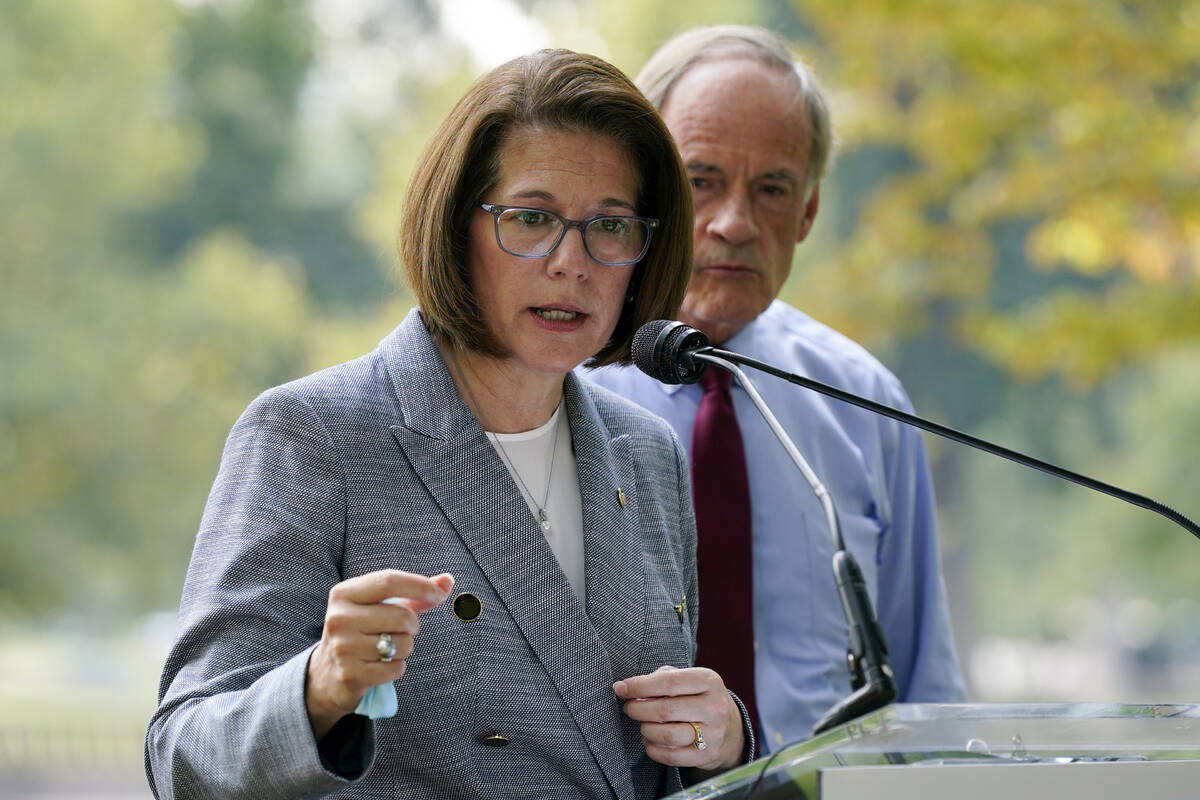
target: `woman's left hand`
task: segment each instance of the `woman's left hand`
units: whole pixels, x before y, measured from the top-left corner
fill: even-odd
[[[615,682],[614,688],[627,716],[640,722],[645,749],[650,758],[663,764],[715,773],[732,768],[740,763],[745,743],[741,713],[726,689],[720,676],[713,670],[701,667],[680,669],[667,665],[652,673]]]

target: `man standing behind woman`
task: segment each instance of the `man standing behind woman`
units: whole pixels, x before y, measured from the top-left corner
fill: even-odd
[[[269,391],[255,400],[232,429],[200,527],[182,597],[177,637],[163,671],[159,705],[147,731],[146,768],[159,798],[402,797],[406,798],[577,797],[646,800],[743,761],[754,748],[742,710],[713,670],[691,668],[697,617],[694,527],[684,452],[663,421],[571,373],[578,364],[628,362],[632,334],[643,322],[674,313],[686,285],[691,217],[686,176],[661,118],[622,73],[601,60],[564,51],[545,51],[504,64],[478,81],[443,122],[415,169],[402,220],[402,256],[419,305],[373,352]],[[365,695],[382,687],[383,710],[356,714]]]
[[[695,195],[694,269],[678,319],[703,331],[713,343],[899,409],[912,409],[899,381],[860,346],[776,298],[790,271],[795,247],[808,236],[820,205],[820,186],[834,147],[827,102],[809,69],[793,59],[784,40],[758,27],[721,26],[688,31],[663,44],[635,81],[661,112],[679,148]],[[832,544],[822,511],[812,492],[740,388],[729,386],[728,374],[710,367],[700,385],[663,386],[635,369],[611,367],[583,374],[667,419],[690,451],[697,514],[699,575],[705,611],[696,663],[714,668],[751,708],[766,751],[808,736],[815,721],[850,690],[846,660],[846,626],[831,572]],[[861,565],[887,639],[901,701],[959,701],[965,696],[951,632],[936,532],[934,498],[921,433],[886,418],[768,377],[755,384],[834,497],[847,545]]]

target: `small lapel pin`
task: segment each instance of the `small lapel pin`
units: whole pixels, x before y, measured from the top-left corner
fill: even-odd
[[[622,488],[617,488],[617,498],[620,505],[623,509],[626,505],[627,501],[626,495]]]
[[[680,603],[674,606],[674,608],[681,623],[683,622],[687,606],[686,605],[686,594],[681,597]]]

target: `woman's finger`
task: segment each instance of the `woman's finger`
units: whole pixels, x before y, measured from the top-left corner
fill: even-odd
[[[641,728],[642,735],[647,747],[652,745],[667,748],[691,747],[697,742],[697,734],[691,723],[686,722],[682,723],[674,722],[672,723],[642,723]]]
[[[384,632],[414,636],[419,632],[420,622],[418,614],[406,605],[380,604],[366,605],[342,602],[335,604],[331,604],[327,612],[325,628],[327,632],[351,636],[356,635],[376,635]]]
[[[701,694],[669,697],[641,698],[626,701],[623,706],[624,714],[640,722],[657,722],[662,723],[699,721],[724,719],[728,700],[728,693],[723,690],[719,692],[708,692]]]
[[[622,699],[666,697],[700,694],[713,691],[724,691],[724,685],[719,675],[711,669],[700,667],[692,667],[684,669],[659,669],[649,674],[631,677],[615,683],[613,688],[617,695]]]
[[[393,597],[409,600],[414,610],[419,612],[435,606],[444,601],[453,587],[453,576],[447,573],[431,577],[393,569],[384,569],[348,579],[334,586],[330,593],[330,601],[343,600],[360,605],[374,605]]]
[[[415,636],[397,633],[382,632],[378,634],[363,635],[359,640],[359,645],[353,650],[362,660],[368,662],[379,661],[385,663],[392,661],[403,661],[411,655],[415,644]]]

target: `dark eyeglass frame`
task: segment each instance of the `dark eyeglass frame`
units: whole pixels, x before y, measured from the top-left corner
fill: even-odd
[[[644,258],[649,248],[654,231],[659,225],[658,219],[627,215],[598,215],[580,220],[569,219],[549,210],[534,207],[510,206],[487,203],[481,203],[480,207],[486,212],[493,216],[496,241],[498,246],[506,253],[521,258],[545,258],[552,254],[560,245],[569,229],[579,230],[584,248],[590,258],[600,264],[607,266],[626,266],[634,264]],[[561,224],[558,237],[545,253],[533,255],[514,252],[505,247],[501,239],[499,226],[501,214],[512,210],[538,213],[557,219]],[[646,225],[647,233],[641,252],[634,258],[628,260],[612,261],[601,259],[592,253],[587,241],[586,229],[595,222],[608,219],[639,222]]]

